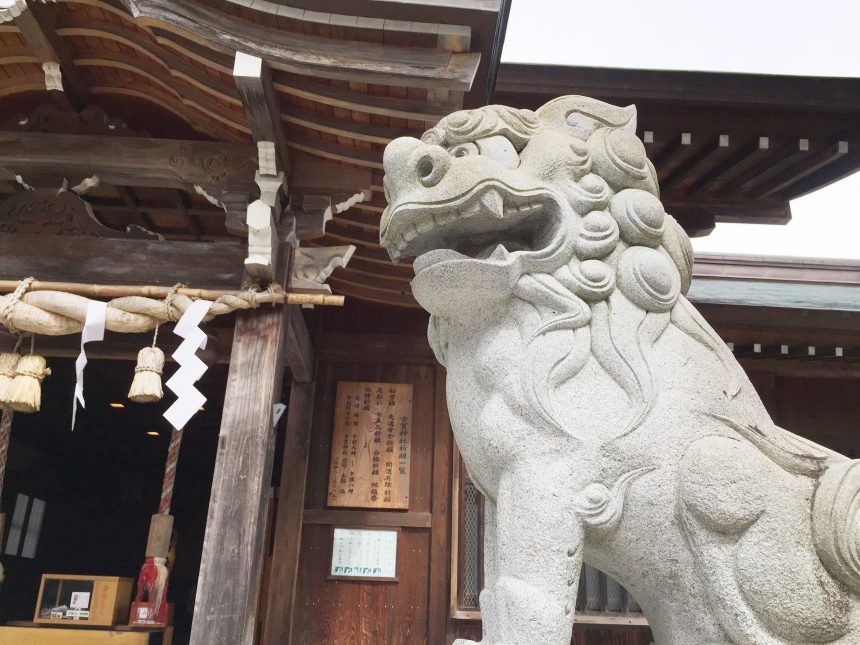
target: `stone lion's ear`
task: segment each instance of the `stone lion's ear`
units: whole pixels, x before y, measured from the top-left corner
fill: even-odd
[[[541,120],[551,127],[565,130],[571,135],[582,139],[586,139],[599,128],[607,127],[620,128],[635,133],[636,129],[636,109],[634,105],[619,107],[598,100],[582,96],[572,95],[557,98],[538,109],[537,113]]]

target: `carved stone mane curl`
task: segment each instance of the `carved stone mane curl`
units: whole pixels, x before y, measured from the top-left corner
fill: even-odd
[[[459,111],[444,118],[433,128],[423,134],[422,142],[447,147],[478,138],[500,135],[508,138],[518,150],[521,150],[532,136],[541,130],[542,124],[537,115],[531,110],[510,108],[505,106],[493,105],[479,109]]]

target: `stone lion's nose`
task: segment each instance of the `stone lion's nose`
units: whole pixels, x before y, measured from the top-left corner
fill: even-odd
[[[439,183],[450,167],[451,159],[446,150],[439,146],[425,144],[416,139],[407,137],[402,137],[392,141],[386,148],[384,155],[384,167],[386,175],[390,177],[389,185],[412,185],[416,180],[426,187],[432,187]]]

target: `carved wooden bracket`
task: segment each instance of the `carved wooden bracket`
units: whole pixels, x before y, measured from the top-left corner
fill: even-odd
[[[324,236],[327,222],[333,218],[332,198],[327,195],[303,195],[301,199],[300,209],[291,211],[296,219],[296,235],[299,240],[306,240],[319,238]]]
[[[274,216],[274,209],[259,199],[248,205],[246,219],[248,234],[248,255],[244,262],[247,273],[251,276],[267,283],[272,281],[274,276],[278,244],[277,227]]]
[[[352,245],[327,247],[297,248],[294,253],[292,273],[289,284],[290,290],[299,292],[322,293],[331,293],[331,289],[325,282],[336,267],[345,267],[351,258],[356,248]]]
[[[281,189],[285,183],[284,173],[280,172],[275,175],[263,175],[259,171],[256,175],[256,181],[260,189],[260,198],[249,205],[247,209],[246,220],[248,239],[248,256],[245,262],[245,268],[249,275],[264,282],[272,282],[276,269],[278,238],[277,227],[281,219]]]

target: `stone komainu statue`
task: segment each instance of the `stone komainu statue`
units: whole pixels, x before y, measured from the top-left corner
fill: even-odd
[[[456,439],[472,479],[486,497],[485,584],[480,597],[486,645],[568,645],[582,560],[610,573],[630,591],[644,610],[660,645],[860,643],[860,464],[775,426],[733,355],[684,296],[691,282],[692,249],[686,234],[661,205],[655,172],[635,131],[635,109],[616,107],[584,97],[570,96],[551,101],[536,112],[496,106],[453,113],[418,140],[403,137],[390,143],[385,154],[387,208],[380,238],[394,259],[415,256],[413,294],[431,314],[428,338],[448,373],[448,403]]]

